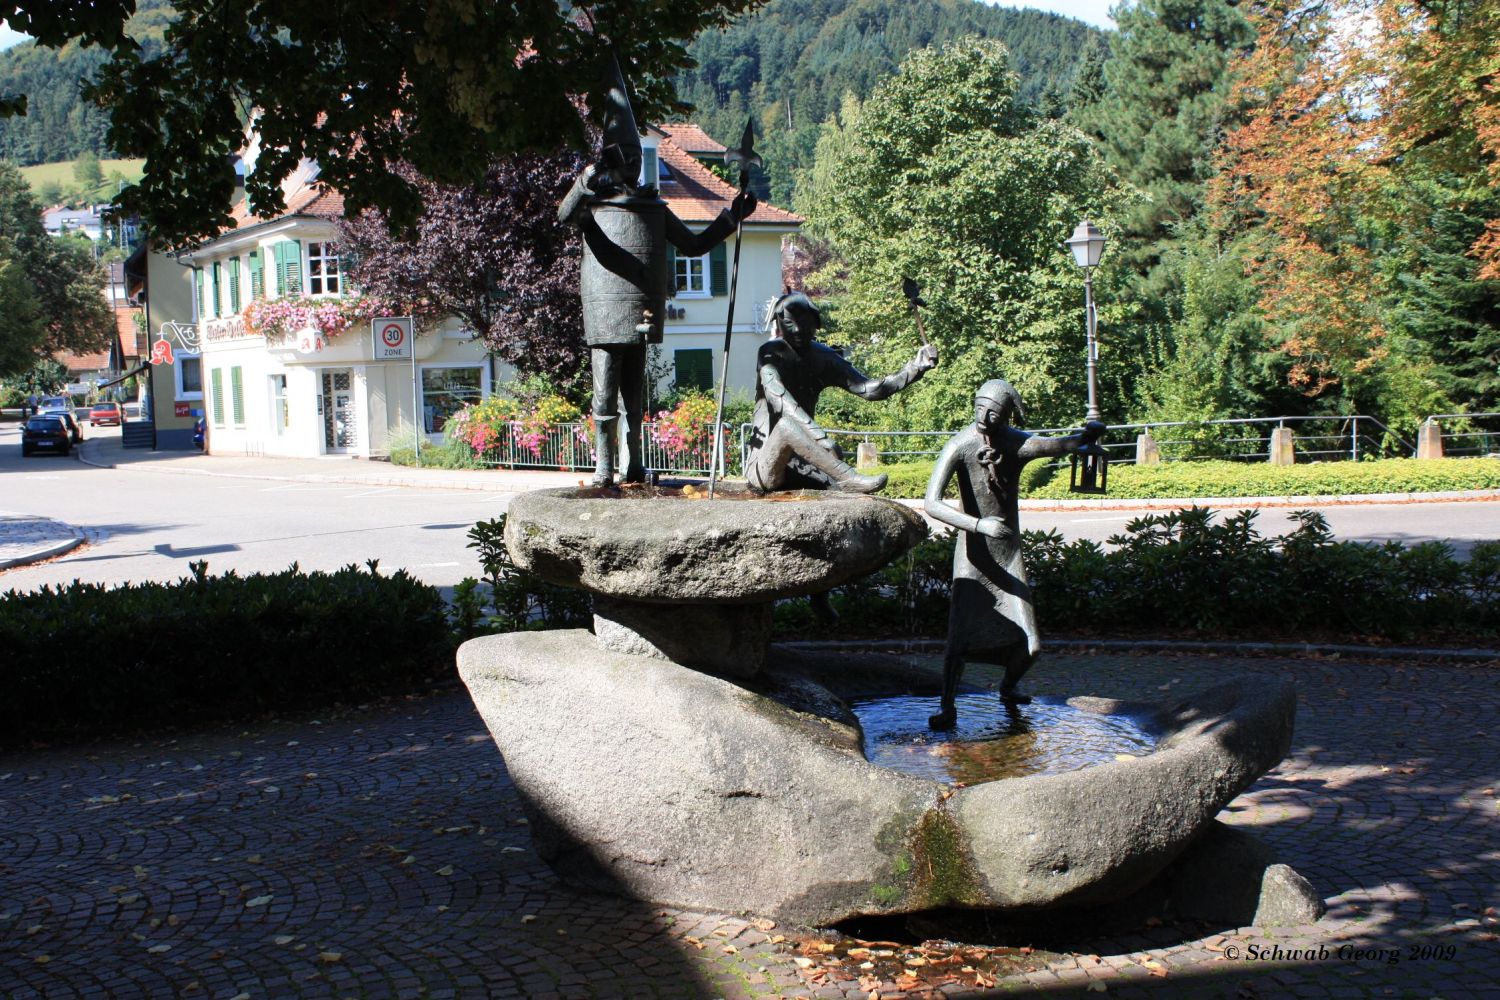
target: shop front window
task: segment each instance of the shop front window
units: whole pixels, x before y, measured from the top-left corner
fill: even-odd
[[[424,368],[421,373],[424,429],[429,434],[441,432],[447,421],[465,405],[479,401],[482,396],[482,370],[478,367],[454,367],[450,368]]]

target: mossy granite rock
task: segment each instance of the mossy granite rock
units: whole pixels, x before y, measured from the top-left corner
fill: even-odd
[[[826,924],[861,915],[917,912],[944,906],[1027,909],[1119,900],[1147,885],[1209,827],[1218,811],[1282,758],[1289,745],[1294,703],[1292,684],[1226,683],[1156,713],[1162,743],[1145,757],[1063,774],[1016,778],[960,789],[873,766],[865,760],[846,714],[794,710],[838,698],[816,694],[816,679],[766,677],[757,691],[657,658],[602,649],[587,631],[512,634],[473,640],[459,650],[459,670],[526,803],[539,851],[569,882],[667,903],[707,909],[754,912],[805,923]],[[1084,709],[1142,708],[1080,699]],[[791,661],[772,646],[772,663]]]
[[[556,584],[584,589],[594,594],[596,636],[600,647],[614,651],[657,657],[722,676],[748,678],[762,670],[769,638],[772,602],[780,598],[816,594],[878,569],[925,538],[926,528],[920,517],[904,506],[879,498],[827,492],[788,493],[765,498],[731,490],[714,500],[685,498],[680,491],[645,487],[623,491],[563,488],[526,493],[513,500],[506,519],[505,542],[517,566]]]
[[[514,498],[507,514],[505,541],[516,564],[550,582],[622,600],[678,604],[766,604],[781,598],[819,593],[877,570],[927,537],[923,520],[907,507],[881,498],[829,492],[782,493],[766,499],[674,499],[605,495],[599,491],[567,488],[529,492]]]

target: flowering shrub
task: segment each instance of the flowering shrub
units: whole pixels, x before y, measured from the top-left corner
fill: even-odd
[[[365,323],[376,317],[396,314],[396,307],[383,297],[358,295],[339,298],[316,298],[303,296],[253,300],[243,309],[242,318],[247,330],[253,334],[285,338],[305,329],[313,329],[322,340],[331,340],[357,324]]]
[[[650,431],[653,441],[670,455],[678,456],[691,451],[711,448],[716,409],[715,401],[706,395],[693,395],[685,398],[671,411],[663,410],[658,413]]]
[[[562,397],[550,395],[539,398],[528,409],[516,400],[495,396],[464,407],[449,420],[453,438],[464,442],[477,453],[483,453],[495,447],[508,436],[513,445],[539,459],[555,425],[577,422],[582,419],[582,411]],[[587,446],[587,437],[580,436],[580,444]]]
[[[529,452],[540,459],[543,447],[554,424],[577,422],[583,415],[578,408],[560,396],[548,395],[537,400],[530,411],[521,416],[512,427],[512,436],[517,446]]]
[[[499,440],[505,425],[517,418],[518,404],[513,400],[497,396],[491,396],[477,403],[466,405],[448,420],[445,430],[454,439],[464,442],[477,453],[482,453],[495,445]]]

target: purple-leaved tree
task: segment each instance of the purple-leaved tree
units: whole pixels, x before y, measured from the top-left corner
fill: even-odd
[[[582,242],[577,228],[558,223],[557,206],[585,161],[575,153],[551,155],[516,155],[495,160],[477,186],[451,186],[432,183],[410,170],[404,178],[419,189],[425,206],[412,233],[390,233],[384,215],[372,210],[343,221],[341,237],[353,281],[365,292],[403,303],[421,327],[455,315],[498,358],[515,366],[522,374],[541,374],[573,395],[586,375],[587,354],[583,340],[577,264]]]

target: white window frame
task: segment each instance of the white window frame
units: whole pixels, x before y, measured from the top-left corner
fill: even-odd
[[[291,410],[288,400],[288,376],[284,373],[273,373],[268,376],[268,383],[270,394],[270,423],[273,434],[278,437],[283,437],[288,433],[291,423]]]
[[[202,401],[204,397],[203,387],[206,373],[201,355],[179,350],[177,354],[177,363],[173,364],[175,400],[182,401]],[[189,360],[198,361],[199,371],[199,390],[195,392],[186,391],[184,387],[183,370],[183,363]]]
[[[478,399],[483,400],[492,394],[489,369],[482,361],[461,361],[419,365],[416,376],[421,412],[416,415],[424,434],[429,438],[438,439],[442,437],[443,430],[427,431],[426,400],[427,393],[423,384],[423,377],[427,371],[445,369],[477,369],[480,374],[480,393]]]
[[[330,254],[328,249],[337,245],[332,240],[303,240],[303,294],[312,297],[341,297],[343,285],[339,256],[336,250]],[[313,263],[315,259],[323,264],[322,273],[316,277],[325,287],[320,291],[313,291]],[[333,287],[330,291],[326,287],[331,281]],[[314,247],[319,251],[315,256]],[[327,270],[331,264],[331,273]]]
[[[675,291],[672,297],[683,299],[704,299],[712,297],[712,288],[710,274],[710,255],[706,254],[698,257],[676,256],[672,280]],[[688,280],[685,288],[679,284],[679,276],[685,276]],[[696,275],[698,288],[693,287]]]

